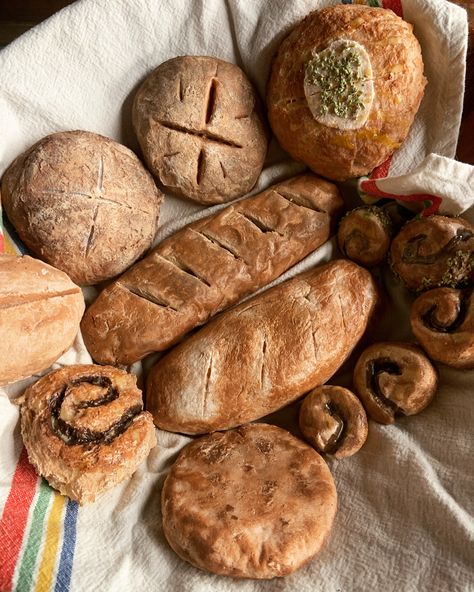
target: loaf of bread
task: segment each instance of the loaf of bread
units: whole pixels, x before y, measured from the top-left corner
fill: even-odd
[[[150,353],[167,349],[193,328],[207,321],[209,317],[276,278],[328,239],[342,207],[343,203],[336,186],[313,175],[308,174],[295,177],[273,186],[256,196],[242,200],[209,217],[198,221],[182,229],[159,245],[152,253],[104,290],[86,312],[82,324],[83,335],[88,350],[97,362],[113,364],[130,364]]]
[[[304,273],[259,295],[224,313],[170,352],[155,365],[149,375],[147,389],[147,408],[152,413],[156,425],[165,430],[190,434],[197,434],[230,428],[262,417],[288,404],[313,388],[327,381],[348,357],[364,332],[376,302],[376,288],[369,272],[347,260],[337,260]]]
[[[74,282],[80,285],[90,285],[116,276],[123,272],[150,248],[156,233],[162,194],[157,188],[150,174],[131,150],[106,137],[86,131],[70,131],[52,134],[42,139],[17,158],[7,170],[2,179],[2,203],[9,218],[22,240],[35,255],[69,275]]]
[[[8,255],[0,255],[0,385],[7,384],[30,376],[46,369],[60,357],[71,345],[78,331],[80,320],[84,311],[84,299],[80,288],[73,283],[66,274],[40,261],[27,256],[19,257]]]
[[[261,171],[267,151],[267,134],[261,113],[258,96],[245,74],[238,66],[214,57],[200,56],[180,56],[162,63],[146,78],[135,96],[133,107],[133,124],[145,159],[149,168],[166,189],[178,195],[203,204],[223,203],[249,192],[255,184]]]
[[[280,144],[293,158],[306,164],[315,172],[331,179],[341,180],[366,174],[383,162],[399,147],[406,137],[421,102],[426,81],[423,75],[423,62],[419,43],[412,31],[412,25],[395,15],[392,11],[364,6],[338,4],[314,11],[294,27],[283,41],[275,57],[267,90],[268,114],[271,126]]]

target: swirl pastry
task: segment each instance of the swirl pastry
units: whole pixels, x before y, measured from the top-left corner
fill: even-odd
[[[349,390],[339,386],[324,385],[316,388],[307,395],[303,402],[300,410],[299,421],[300,428],[304,436],[318,452],[330,455],[338,459],[354,455],[361,448],[367,439],[368,431],[368,425],[366,413],[359,399]]]
[[[340,223],[337,236],[339,247],[342,253],[350,259],[361,265],[368,267],[379,265],[385,258],[390,246],[391,226],[391,220],[381,207],[374,206],[365,206],[354,209],[344,216]]]
[[[82,504],[94,501],[97,495],[130,477],[156,443],[155,432],[150,414],[143,411],[141,392],[136,386],[135,377],[113,367],[89,365],[67,366],[48,374],[26,390],[21,405],[21,431],[30,461],[44,478],[59,491]]]
[[[197,567],[217,574],[240,578],[255,578],[264,579],[283,576],[293,572],[307,562],[319,551],[330,532],[336,511],[337,497],[334,482],[326,463],[315,450],[283,429],[267,424],[252,424],[224,433],[217,432],[194,441],[183,449],[165,481],[162,494],[163,531],[170,545],[180,557]]]
[[[393,423],[398,415],[415,415],[424,409],[431,401],[436,391],[438,379],[436,370],[421,350],[411,344],[394,342],[381,342],[372,345],[365,350],[357,361],[354,371],[353,380],[356,391],[362,401],[369,416],[377,422],[385,424]]]
[[[415,291],[423,291],[431,288],[444,286],[454,288],[464,286],[472,282],[472,273],[474,269],[474,228],[469,222],[461,218],[453,218],[435,215],[428,218],[414,220],[406,224],[392,241],[390,253],[392,269],[404,282],[409,289]]]
[[[411,324],[413,333],[421,345],[431,358],[452,367],[464,369],[474,369],[474,299],[472,290],[459,290],[448,288],[439,288],[423,293],[414,301],[411,311]]]

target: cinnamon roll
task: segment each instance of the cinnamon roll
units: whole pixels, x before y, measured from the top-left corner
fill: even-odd
[[[448,288],[438,288],[424,293],[417,298],[412,306],[410,319],[413,333],[423,348],[431,358],[452,367],[464,369],[474,369],[474,299],[472,289],[460,290]]]
[[[370,346],[362,353],[355,366],[353,378],[355,389],[361,400],[369,416],[377,422],[385,424],[393,423],[398,415],[415,415],[424,409],[431,401],[436,391],[438,379],[436,370],[428,359],[418,347],[407,343],[391,342],[380,342]]]
[[[89,365],[77,365],[62,368],[46,375],[25,391],[21,404],[21,431],[30,461],[50,485],[81,504],[93,502],[97,495],[130,477],[157,442],[151,415],[143,410],[141,391],[137,388],[135,377],[113,367]]]
[[[350,259],[363,266],[372,267],[383,262],[390,246],[391,226],[391,220],[381,207],[373,206],[362,206],[354,209],[346,214],[339,225],[338,234],[338,242],[341,252]]]
[[[299,421],[300,428],[307,441],[320,453],[330,455],[338,459],[350,456],[356,453],[366,441],[368,433],[368,425],[366,413],[359,399],[349,390],[339,386],[324,385],[316,388],[307,395],[303,402],[300,410]]]
[[[466,286],[472,283],[472,276],[474,269],[474,227],[467,221],[461,218],[452,218],[436,215],[430,217],[411,221],[405,225],[392,242],[390,253],[392,269],[404,282],[409,289],[415,291],[424,291],[432,288],[444,286],[453,288]]]

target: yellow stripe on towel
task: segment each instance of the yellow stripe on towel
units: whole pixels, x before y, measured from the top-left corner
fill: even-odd
[[[47,525],[46,536],[37,578],[36,592],[48,592],[52,589],[54,572],[57,562],[58,549],[63,528],[63,514],[66,503],[66,498],[58,493],[55,493]]]
[[[19,255],[21,254],[18,248],[17,248],[7,232],[4,229],[4,235],[3,233],[4,240],[5,254],[15,255]]]

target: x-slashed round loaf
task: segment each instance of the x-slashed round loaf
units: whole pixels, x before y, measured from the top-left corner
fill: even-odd
[[[204,204],[223,203],[249,192],[255,184],[261,171],[267,150],[267,134],[260,112],[259,99],[250,82],[241,69],[235,65],[213,57],[197,56],[180,56],[164,62],[147,77],[137,93],[133,107],[133,124],[146,161],[153,174],[169,190],[178,195]]]
[[[29,460],[50,485],[81,504],[93,502],[98,495],[130,477],[156,444],[155,430],[150,414],[143,411],[142,395],[136,384],[136,377],[116,368],[106,366],[84,365],[72,365],[49,373],[26,390],[21,402],[21,433],[28,452]]]
[[[83,295],[79,287],[73,283],[66,274],[40,261],[27,256],[21,257],[0,254],[0,385],[7,384],[30,376],[46,369],[58,359],[71,345],[79,329],[79,324],[85,307]]]
[[[313,388],[326,382],[338,369],[349,355],[364,332],[375,305],[377,297],[374,281],[368,271],[347,260],[337,260],[309,271],[273,288],[222,314],[173,350],[158,362],[148,375],[147,408],[152,413],[157,426],[168,431],[196,434],[233,427],[262,417],[288,404]]]
[[[203,437],[186,446],[171,469],[163,487],[162,496],[163,529],[168,542],[178,555],[196,567],[218,574],[239,578],[270,578],[287,575],[300,567],[318,553],[329,533],[336,513],[337,497],[332,476],[324,460],[310,447],[281,428],[265,424],[252,424],[224,433],[217,433]]]
[[[306,164],[314,171],[330,179],[341,180],[366,174],[383,162],[399,147],[406,137],[419,107],[426,83],[420,46],[412,31],[412,26],[389,10],[352,5],[334,5],[312,12],[289,33],[282,43],[275,57],[267,90],[267,102],[270,124],[280,144],[293,158]]]
[[[156,187],[152,178],[132,151],[112,140],[98,134],[82,131],[71,131],[53,134],[42,139],[21,155],[12,163],[2,179],[2,203],[9,218],[22,240],[35,255],[67,273],[79,285],[94,284],[117,275],[125,270],[150,247],[156,233],[162,195]]]

